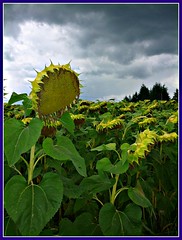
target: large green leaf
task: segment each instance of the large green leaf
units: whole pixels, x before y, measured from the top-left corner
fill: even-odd
[[[6,216],[4,222],[4,235],[7,236],[15,236],[13,237],[17,236],[20,236],[20,234],[16,225],[13,221],[9,216]]]
[[[135,187],[135,188],[130,187],[128,190],[128,195],[132,201],[136,204],[145,208],[152,206],[152,205],[148,199],[144,194],[142,190],[141,192],[141,189]]]
[[[43,143],[43,148],[46,154],[55,159],[59,160],[63,160],[63,161],[67,160],[71,160],[72,162],[79,174],[85,177],[87,175],[86,172],[86,167],[84,158],[82,158],[76,149],[72,142],[69,138],[65,136],[57,135],[57,144],[55,145],[53,144],[53,140],[50,138],[45,139]]]
[[[80,184],[80,189],[84,192],[92,193],[93,194],[98,193],[102,191],[108,190],[110,188],[114,185],[114,180],[107,177],[107,175],[99,176],[101,175],[92,175],[92,176],[85,178],[84,178]]]
[[[81,194],[82,192],[78,184],[77,186],[73,181],[74,180],[64,177],[62,177],[63,184],[64,188],[64,195],[68,197],[69,198],[78,198]]]
[[[129,163],[126,161],[123,165],[123,162],[122,161],[118,161],[115,165],[112,164],[108,158],[102,158],[101,160],[97,161],[96,168],[98,170],[100,170],[108,172],[115,174],[120,174],[124,173],[128,170],[129,166]]]
[[[60,228],[59,235],[64,236],[92,236],[100,234],[99,227],[94,221],[94,219],[92,215],[90,213],[86,212],[84,213],[83,213],[76,218],[74,222],[72,222],[68,219],[67,218],[63,218],[60,223]]]
[[[60,120],[64,127],[73,135],[74,135],[74,132],[75,126],[74,122],[71,117],[69,113],[67,112],[66,112],[61,116]]]
[[[14,119],[10,119],[5,121],[4,132],[4,147],[5,153],[9,166],[11,166],[15,164],[20,158],[21,154],[27,152],[37,141],[40,135],[43,124],[41,120],[39,119],[32,119],[29,125],[25,126],[21,121]]]
[[[16,94],[18,93],[13,92],[8,102],[9,106],[10,105],[16,102],[27,99],[28,97],[26,93],[20,94]]]
[[[64,161],[69,160],[68,154],[67,153],[64,148],[65,147],[60,146],[57,144],[54,145],[54,143],[52,139],[50,138],[46,138],[43,143],[43,148],[46,154],[51,157],[58,160]]]
[[[27,97],[27,98],[24,99],[22,103],[23,103],[24,110],[25,112],[25,116],[27,117],[31,115],[29,114],[31,114],[33,110],[32,105],[32,100],[31,99]]]
[[[95,148],[92,148],[91,151],[100,151],[98,152],[103,151],[107,151],[116,150],[116,143],[109,143],[107,144],[103,144]]]
[[[84,194],[82,196],[76,199],[75,198],[74,204],[73,211],[76,216],[79,213],[84,212],[88,212],[92,214],[93,216],[97,216],[98,215],[98,211],[100,206],[99,206],[97,201],[92,197],[94,196],[88,193]]]
[[[5,184],[6,182],[10,177],[12,172],[12,170],[7,163],[8,162],[4,162],[4,180]]]
[[[124,163],[124,161],[125,163],[128,158],[128,150],[130,149],[130,145],[127,143],[123,143],[120,147],[120,148],[122,151],[121,156],[123,164]]]
[[[104,236],[129,236],[140,235],[141,233],[141,221],[142,213],[141,208],[134,204],[131,204],[127,205],[123,212],[119,211],[115,208],[115,206],[110,203],[106,203],[101,209],[99,215],[99,223]]]
[[[67,218],[63,218],[60,223],[60,227],[59,234],[61,236],[76,236],[77,234],[77,230],[74,225],[74,223]]]
[[[51,218],[54,216],[61,204],[62,199],[63,195],[63,185],[58,174],[52,173],[48,173],[44,175],[44,176],[40,184],[38,185],[33,184],[28,186],[24,177],[20,176],[15,176],[11,178],[8,182],[5,187],[5,193],[4,197],[5,207],[8,213],[18,227],[20,231],[23,236],[29,236],[38,235]]]
[[[106,171],[110,171],[111,167],[112,169],[112,164],[109,159],[110,158],[105,158],[107,157],[103,158],[98,161],[97,161],[96,165],[96,169],[99,170]]]

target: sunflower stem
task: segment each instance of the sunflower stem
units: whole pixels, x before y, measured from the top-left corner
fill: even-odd
[[[110,200],[110,202],[114,205],[115,200],[116,198],[115,197],[117,188],[117,184],[119,179],[119,174],[116,174],[115,177],[115,184],[113,185],[112,192]]]
[[[35,148],[35,145],[31,147],[30,158],[30,160],[28,168],[28,183],[29,185],[32,181],[33,177],[34,163]]]

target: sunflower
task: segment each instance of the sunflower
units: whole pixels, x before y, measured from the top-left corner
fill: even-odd
[[[140,159],[142,159],[146,157],[150,152],[151,150],[154,146],[157,140],[158,135],[154,132],[156,131],[151,131],[148,129],[147,129],[137,135],[136,142],[131,145],[131,148],[128,153],[129,153],[129,160],[131,163],[135,162],[138,164]]]
[[[102,132],[106,131],[110,129],[110,130],[115,129],[122,128],[122,127],[124,123],[122,119],[117,118],[117,119],[110,120],[106,121],[104,120],[97,125],[96,127],[96,131],[101,132]]]
[[[178,123],[178,116],[176,111],[176,114],[171,115],[168,119],[166,123],[171,122],[169,123],[174,123],[174,124]]]
[[[80,126],[81,125],[85,123],[85,116],[82,114],[71,114],[71,117],[75,124],[76,125]]]
[[[139,127],[147,127],[145,126],[149,125],[153,124],[157,122],[156,118],[152,117],[148,118],[146,118],[142,121],[138,123],[139,125]]]
[[[89,110],[91,112],[100,112],[101,110],[102,109],[107,107],[107,102],[105,101],[102,102],[94,103],[90,105]]]
[[[30,98],[32,99],[32,107],[38,114],[39,118],[43,120],[45,124],[44,128],[43,128],[42,132],[43,136],[48,135],[44,132],[50,132],[54,132],[57,126],[57,122],[64,112],[79,98],[80,92],[80,85],[78,77],[80,75],[71,69],[70,63],[63,65],[55,65],[51,62],[50,66],[44,68],[41,72],[37,72],[36,78],[31,82],[32,86],[32,90],[30,94]]]
[[[33,109],[37,111],[40,118],[44,120],[48,124],[53,121],[60,117],[69,106],[79,97],[80,93],[80,86],[78,76],[79,74],[72,70],[69,63],[65,65],[55,65],[51,62],[50,66],[45,68],[41,72],[37,72],[37,75],[34,81],[31,82],[32,86],[32,90],[30,94],[30,98],[32,99]]]
[[[174,142],[178,137],[177,133],[176,132],[168,133],[163,131],[164,134],[163,135],[159,135],[158,138],[159,142],[170,142],[168,141]]]

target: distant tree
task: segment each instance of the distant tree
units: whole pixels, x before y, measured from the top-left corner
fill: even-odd
[[[132,102],[137,102],[139,100],[138,93],[136,91],[135,94],[132,96],[131,101]]]
[[[150,93],[150,100],[166,100],[168,101],[170,99],[167,88],[166,88],[164,84],[163,86],[159,83],[155,83],[155,84],[151,90]]]
[[[163,86],[159,83],[155,83],[155,84],[150,91],[143,83],[138,94],[136,91],[135,94],[132,95],[132,98],[129,94],[129,97],[125,96],[124,100],[128,101],[129,102],[136,102],[140,100],[144,101],[142,100],[148,99],[152,101],[155,100],[170,100],[170,95],[169,97],[167,86],[166,88],[164,84]],[[175,99],[178,99],[178,90],[176,89],[177,92],[175,94]]]
[[[152,101],[156,99],[157,100],[161,100],[161,95],[162,87],[159,83],[155,83],[155,84],[151,90],[150,91],[150,100]]]
[[[129,95],[129,102],[131,102],[131,95]]]
[[[178,89],[175,90],[177,91],[175,91],[172,99],[178,102]]]
[[[130,101],[129,98],[130,97],[124,96],[126,97],[122,100],[124,100],[128,102]]]
[[[140,89],[140,91],[138,95],[138,99],[144,101],[142,100],[149,99],[150,99],[150,92],[148,88],[143,84],[142,85]]]
[[[169,96],[167,87],[164,86],[166,85],[163,85],[162,90],[162,100],[166,100],[169,101],[170,100],[170,96]]]
[[[131,97],[129,94],[129,97],[125,96],[126,97],[122,100],[128,101],[126,102],[131,102]]]

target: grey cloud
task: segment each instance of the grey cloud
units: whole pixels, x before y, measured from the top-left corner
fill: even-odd
[[[89,98],[90,100],[102,98],[107,98],[108,96],[115,95],[122,96],[123,98],[127,95],[132,94],[136,91],[139,91],[139,89],[142,83],[142,80],[136,79],[134,79],[130,76],[122,76],[121,74],[120,78],[118,78],[114,75],[111,73],[107,76],[107,80],[103,75],[103,77],[95,76],[95,79],[90,78],[90,81],[85,81],[84,83],[85,85],[89,85],[89,90],[87,87],[83,88],[83,93],[81,96],[84,100],[84,98],[88,99]],[[136,85],[138,85],[138,89],[136,89]]]
[[[155,83],[156,79],[153,78],[153,70],[157,74],[158,72],[165,71],[167,67],[160,62],[154,68],[148,63],[143,62],[134,64],[142,56],[150,58],[150,57],[165,54],[177,55],[178,51],[178,19],[177,4],[80,4],[5,4],[4,13],[4,28],[5,36],[10,36],[18,39],[20,31],[20,25],[31,20],[41,24],[47,23],[50,27],[59,26],[57,33],[53,31],[54,38],[47,38],[44,32],[34,39],[38,41],[45,37],[45,41],[38,44],[33,42],[36,46],[37,55],[48,57],[56,56],[57,51],[71,58],[76,66],[80,67],[85,86],[83,96],[93,98],[98,98],[101,96],[118,95],[125,95],[132,94],[140,88],[141,84],[149,79]],[[7,49],[4,56],[8,60],[13,60],[13,55],[11,55],[11,49]],[[33,76],[29,65],[25,70],[26,76]],[[176,71],[177,67],[170,61],[168,67]],[[65,35],[60,32],[63,27],[67,31]],[[64,49],[60,46],[64,45]]]
[[[4,59],[8,60],[9,61],[14,61],[15,60],[13,55],[12,55],[10,51],[6,50],[4,53]]]
[[[75,28],[77,27],[81,28],[85,34],[80,36],[79,42],[81,47],[87,47],[92,44],[96,39],[100,37],[105,40],[109,38],[109,42],[115,44],[120,42],[131,43],[144,40],[160,38],[162,36],[169,36],[176,39],[177,33],[177,24],[178,18],[177,9],[177,5],[165,4],[107,4],[41,4],[7,4],[5,7],[5,34],[14,34],[18,29],[14,30],[14,26],[10,27],[12,23],[20,23],[26,20],[33,20],[41,22],[46,22],[50,24],[72,24]],[[176,52],[177,46],[173,46],[173,52]],[[167,41],[166,46],[169,46]]]
[[[145,66],[139,66],[137,67],[131,68],[131,70],[125,75],[128,75],[136,78],[137,79],[145,79],[151,75],[151,73],[150,68],[146,68]]]
[[[63,4],[5,4],[4,8],[5,24],[5,34],[15,34],[12,30],[11,24],[13,23],[20,24],[20,23],[28,20],[32,20],[40,22],[46,22],[44,23],[63,25],[70,23],[76,23],[79,25],[86,25],[91,22],[90,21],[89,14],[91,17],[91,11],[90,6],[85,5]]]
[[[175,39],[174,36],[161,36],[157,39],[153,40],[149,46],[145,48],[145,52],[147,56],[153,55],[165,53],[176,54],[178,53],[178,43],[177,36]]]

